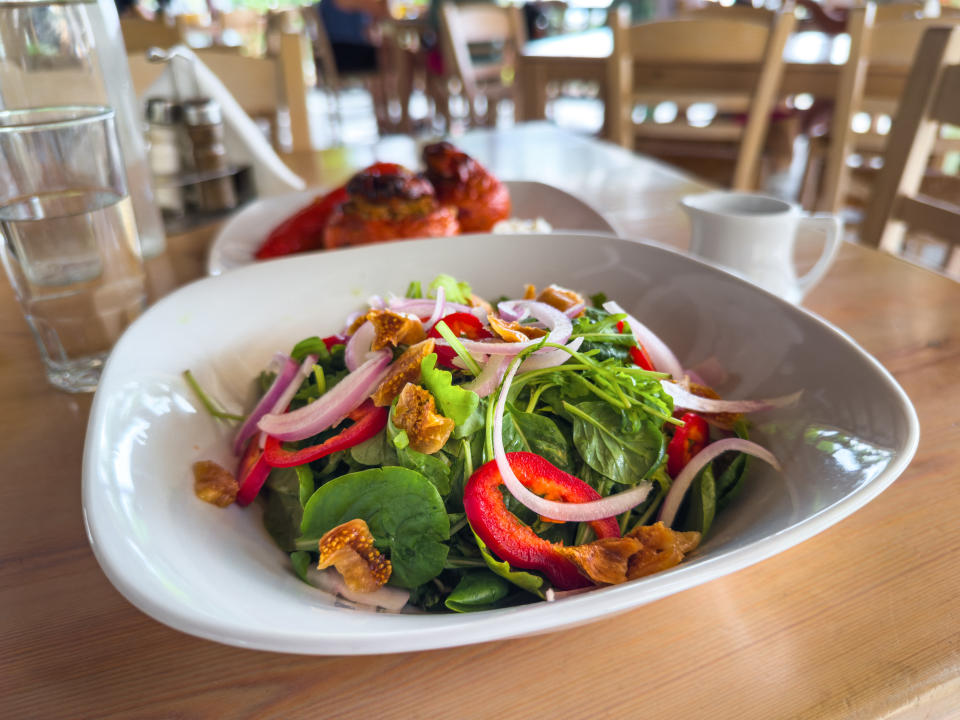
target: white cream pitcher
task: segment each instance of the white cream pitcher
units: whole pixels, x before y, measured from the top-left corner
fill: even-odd
[[[829,214],[808,216],[795,204],[771,197],[756,194],[724,191],[692,195],[683,198],[681,204],[691,221],[692,230],[690,252],[717,265],[734,271],[767,290],[793,303],[799,303],[807,292],[824,276],[834,259],[842,241],[842,221],[838,216]],[[824,232],[824,246],[819,258],[810,270],[799,279],[795,273],[794,246],[798,231],[807,229]]]

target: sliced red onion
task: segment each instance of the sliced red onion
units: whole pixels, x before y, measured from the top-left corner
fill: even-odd
[[[542,354],[534,354],[524,359],[519,368],[517,373],[522,373],[537,370],[555,367],[561,365],[571,357],[570,353],[558,348],[551,348]],[[566,345],[567,348],[575,352],[579,349],[583,342],[583,337],[578,337]]]
[[[690,376],[693,381],[703,385],[714,387],[718,387],[724,384],[729,377],[729,373],[721,362],[715,356],[711,356],[693,367],[686,370],[686,374]]]
[[[317,400],[292,412],[282,414],[272,413],[264,416],[257,424],[260,430],[283,441],[302,440],[337,424],[368,397],[382,380],[392,359],[392,354],[385,349],[371,354],[370,358]]]
[[[486,397],[492,393],[500,383],[509,360],[507,356],[497,355],[499,356],[493,356],[483,365],[481,373],[471,381],[462,385],[463,388],[475,392],[478,396],[482,398]],[[455,357],[454,362],[460,359]]]
[[[367,302],[370,307],[374,309],[384,309],[386,306],[386,304],[382,298],[378,295],[373,295],[368,298]]]
[[[425,299],[400,299],[392,300],[389,304],[389,309],[399,312],[406,312],[421,316],[432,312],[435,307],[435,300]],[[449,314],[455,312],[463,312],[473,315],[482,321],[486,321],[486,311],[482,308],[469,306],[457,303],[446,301],[444,314]]]
[[[444,314],[446,294],[444,287],[440,286],[437,290],[437,294],[435,306],[430,317],[424,325],[424,330],[428,332]]]
[[[796,403],[802,394],[802,390],[788,395],[771,398],[755,400],[724,400],[701,397],[690,392],[677,383],[662,380],[661,384],[664,389],[674,400],[675,407],[690,410],[708,413],[748,413],[786,406]]]
[[[528,315],[528,309],[523,304],[524,300],[509,300],[498,303],[497,309],[501,318],[507,322],[519,322]]]
[[[234,438],[233,445],[234,454],[238,456],[242,454],[247,441],[257,431],[257,422],[266,414],[271,412],[276,402],[284,392],[293,379],[297,372],[298,366],[291,358],[282,353],[276,353],[271,364],[279,360],[281,366],[273,382],[244,421]]]
[[[613,301],[608,301],[602,305],[606,311],[612,314],[626,314],[626,319],[637,342],[647,351],[654,366],[657,371],[668,373],[678,379],[683,378],[683,370],[679,361],[667,345],[655,334],[636,318],[628,313],[617,303]]]
[[[563,344],[568,340],[572,331],[572,323],[562,312],[547,304],[534,301],[515,301],[524,304],[528,311],[538,320],[543,321],[550,331],[546,338],[546,342],[557,344]],[[479,354],[501,355],[514,356],[524,349],[540,343],[545,338],[538,338],[522,342],[489,342],[461,339],[462,345],[475,356]],[[536,354],[545,354],[547,350],[553,350],[549,348],[545,350],[538,350]],[[438,344],[446,344],[445,341],[438,341]]]
[[[277,398],[272,407],[268,408],[268,413],[282,413],[286,410],[303,381],[308,376],[317,360],[317,355],[308,355],[304,360],[296,371],[294,376],[283,391]],[[265,446],[267,434],[259,431],[258,443],[262,450]]]
[[[559,521],[572,521],[587,522],[616,516],[640,504],[647,496],[651,488],[650,482],[640,483],[629,490],[597,500],[583,503],[569,503],[550,501],[535,494],[522,485],[510,466],[504,449],[502,431],[504,411],[509,388],[517,369],[517,364],[514,360],[504,379],[494,412],[493,441],[494,458],[506,486],[512,495],[522,504],[543,517]]]
[[[557,590],[550,588],[545,591],[545,600],[548,602],[553,602],[565,598],[590,592],[601,589],[603,586],[596,585],[568,590]]]
[[[344,361],[348,370],[352,372],[362,365],[366,360],[368,355],[371,351],[371,346],[376,334],[374,327],[368,320],[362,324],[347,341],[344,351]]]
[[[693,480],[704,467],[722,453],[728,451],[736,451],[745,453],[763,460],[779,471],[781,467],[775,456],[768,450],[754,442],[740,438],[727,438],[710,444],[694,456],[674,480],[659,511],[658,519],[670,528],[682,501]]]
[[[338,571],[332,568],[321,570],[311,566],[307,571],[307,578],[310,584],[319,589],[329,593],[339,595],[355,603],[371,607],[377,607],[396,612],[400,611],[409,600],[410,592],[401,588],[390,586],[383,586],[375,591],[367,593],[352,590],[346,585]]]
[[[344,325],[344,335],[349,335],[349,329],[353,327],[355,323],[360,317],[365,315],[367,311],[357,311],[352,313],[348,316]]]
[[[564,314],[569,318],[573,319],[580,315],[584,310],[586,306],[585,302],[580,302],[564,310]]]

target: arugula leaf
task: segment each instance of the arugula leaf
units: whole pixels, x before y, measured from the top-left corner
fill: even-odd
[[[445,600],[445,604],[447,608],[456,612],[474,612],[496,608],[499,601],[506,597],[509,591],[509,584],[500,577],[487,570],[466,571],[457,586]]]
[[[526,572],[513,570],[507,561],[498,561],[490,552],[486,545],[474,532],[473,534],[482,557],[489,569],[497,575],[505,579],[524,590],[545,599],[544,587],[546,580],[541,576]]]
[[[441,498],[434,485],[418,472],[400,466],[368,469],[337,477],[319,488],[310,499],[303,511],[301,546],[308,542],[317,541],[328,531],[350,520],[359,518],[367,522],[378,548],[387,550],[393,567],[390,583],[407,588],[414,588],[436,577],[443,569],[449,548],[445,542],[449,537],[449,520]]]
[[[625,419],[620,411],[601,401],[583,401],[574,406],[565,403],[572,421],[574,445],[582,458],[588,465],[606,477],[620,484],[634,485],[644,479],[661,461],[665,447],[665,437],[655,423],[645,418],[628,423],[639,425],[638,429],[624,429]]]
[[[432,352],[421,360],[421,379],[423,386],[433,395],[440,413],[453,420],[456,425],[464,425],[478,408],[480,397],[474,392],[452,384],[452,374],[448,371],[436,368],[437,354]]]
[[[472,290],[469,284],[465,282],[458,281],[453,277],[447,274],[440,274],[430,283],[429,287],[432,297],[436,297],[436,290],[442,286],[445,291],[446,301],[462,304],[469,304],[470,298],[472,294]]]
[[[539,414],[522,412],[511,408],[504,414],[503,425],[503,439],[505,452],[524,451],[536,453],[566,472],[573,472],[573,463],[570,448],[565,437],[551,419]]]
[[[290,356],[294,361],[299,363],[303,361],[308,355],[313,354],[318,358],[317,363],[326,370],[333,369],[333,360],[331,354],[323,340],[317,336],[313,336],[304,339],[297,343],[291,351]]]

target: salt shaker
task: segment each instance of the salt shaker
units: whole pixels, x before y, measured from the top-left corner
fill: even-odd
[[[192,152],[195,169],[202,176],[208,175],[213,177],[200,183],[200,201],[201,209],[207,211],[218,211],[234,208],[238,204],[232,178],[228,173],[228,161],[223,141],[223,128],[221,108],[214,100],[202,98],[186,101],[183,105],[184,118],[192,146]]]
[[[155,183],[155,200],[161,209],[180,215],[184,212],[183,200],[178,184],[173,178],[183,170],[181,134],[182,111],[180,105],[167,98],[156,97],[147,99],[146,113],[148,124],[147,135],[149,143],[148,152],[148,160]]]

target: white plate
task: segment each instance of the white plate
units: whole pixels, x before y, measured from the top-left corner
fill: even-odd
[[[664,248],[607,237],[552,234],[447,238],[404,242],[323,253],[255,265],[194,283],[164,298],[129,328],[110,356],[91,413],[83,462],[83,506],[91,545],[106,575],[136,607],[176,629],[229,644],[278,651],[315,654],[389,653],[461,645],[546,631],[631,609],[763,560],[824,530],[874,498],[902,472],[915,452],[919,433],[916,415],[906,395],[885,369],[844,334],[813,315],[724,272]],[[524,284],[556,282],[588,292],[604,291],[659,332],[688,366],[713,356],[733,373],[721,391],[729,397],[767,397],[804,388],[801,404],[759,417],[756,435],[784,464],[782,475],[755,461],[736,502],[718,517],[707,541],[682,566],[644,579],[559,601],[471,614],[385,614],[338,608],[333,598],[300,582],[264,531],[256,511],[235,506],[220,510],[193,497],[190,466],[196,458],[228,459],[228,432],[204,412],[180,377],[190,367],[204,385],[237,409],[246,401],[252,379],[276,349],[288,349],[303,336],[333,332],[371,293],[402,293],[413,278],[427,281],[442,271],[470,281],[480,295],[516,294]]]
[[[272,229],[285,219],[304,207],[326,190],[315,188],[304,191],[260,199],[243,208],[226,222],[213,241],[207,258],[207,274],[216,275],[254,262],[254,254]],[[511,195],[512,207],[511,216],[520,219],[531,220],[541,217],[547,220],[555,231],[565,231],[616,234],[615,230],[597,211],[581,200],[553,186],[533,181],[505,181]]]

